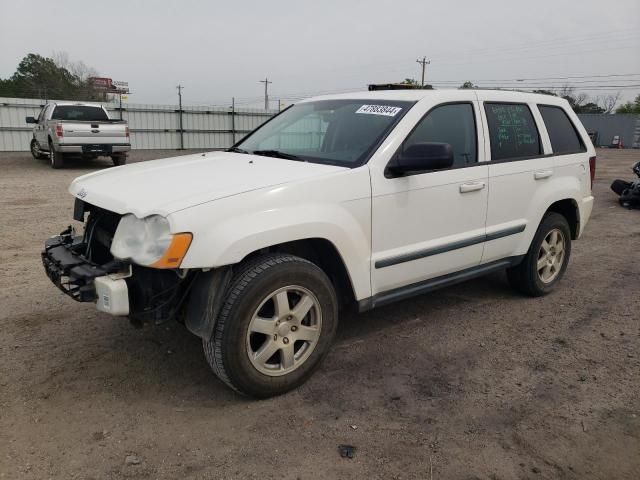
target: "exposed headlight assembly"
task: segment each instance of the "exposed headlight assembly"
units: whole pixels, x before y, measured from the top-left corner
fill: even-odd
[[[171,234],[168,220],[160,215],[154,215],[141,219],[137,218],[131,213],[121,218],[113,238],[110,251],[114,257],[123,260],[130,260],[137,264],[157,268],[178,268],[190,245],[192,238],[192,233],[185,233]]]

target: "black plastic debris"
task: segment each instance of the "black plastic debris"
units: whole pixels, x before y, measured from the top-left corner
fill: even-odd
[[[340,456],[344,458],[348,458],[352,459],[354,456],[356,449],[356,447],[351,445],[338,445],[338,450],[340,454]]]

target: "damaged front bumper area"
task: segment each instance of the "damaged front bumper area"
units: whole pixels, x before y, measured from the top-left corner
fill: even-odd
[[[84,235],[77,235],[73,228],[69,227],[59,235],[48,239],[41,255],[46,274],[60,290],[75,300],[82,302],[95,302],[97,310],[116,316],[127,316],[136,326],[145,323],[159,324],[171,319],[182,319],[185,301],[198,272],[175,269],[158,269],[146,267],[114,258],[110,251],[116,229],[122,216],[77,199],[74,209],[74,219],[84,223]]]
[[[115,315],[129,315],[129,299],[127,285],[125,279],[131,276],[131,265],[125,262],[113,260],[101,265],[88,261],[84,255],[87,250],[87,245],[83,236],[76,235],[74,228],[70,227],[59,235],[48,239],[45,243],[45,248],[41,255],[46,274],[53,283],[63,292],[75,300],[81,302],[95,302],[98,310]]]

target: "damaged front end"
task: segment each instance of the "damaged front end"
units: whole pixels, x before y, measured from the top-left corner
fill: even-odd
[[[87,216],[83,234],[79,236],[71,226],[60,234],[47,240],[41,256],[47,276],[64,293],[79,302],[95,302],[98,310],[114,315],[127,316],[136,323],[160,323],[180,315],[184,301],[198,273],[177,269],[160,269],[145,267],[114,258],[110,251],[115,232],[122,216],[76,199],[74,219],[81,221]]]

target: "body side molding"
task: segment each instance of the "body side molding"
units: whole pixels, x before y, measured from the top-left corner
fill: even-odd
[[[459,249],[512,235],[523,232],[526,228],[526,224],[523,224],[500,230],[489,234],[481,235],[443,245],[441,246],[424,249],[409,253],[390,257],[379,260],[375,262],[375,268],[377,269],[395,265],[439,254]]]

